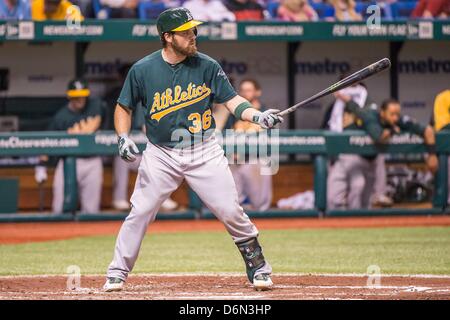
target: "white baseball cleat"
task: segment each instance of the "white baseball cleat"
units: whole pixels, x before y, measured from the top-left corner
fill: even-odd
[[[103,287],[103,289],[105,292],[109,292],[120,291],[123,289],[125,282],[122,280],[118,278],[114,277],[108,277],[106,282]]]
[[[120,210],[129,210],[130,208],[130,203],[128,201],[124,200],[114,200],[112,203],[112,205],[115,209]]]
[[[273,286],[273,283],[269,274],[257,274],[259,275],[255,275],[253,279],[253,285],[255,290],[260,291],[270,290]]]
[[[178,208],[178,203],[173,200],[170,198],[169,198],[163,202],[161,206],[161,209],[167,211],[169,211],[174,210]]]

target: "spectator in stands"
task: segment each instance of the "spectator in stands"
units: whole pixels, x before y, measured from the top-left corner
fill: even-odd
[[[250,210],[263,211],[267,210],[270,206],[272,198],[272,175],[268,174],[261,174],[266,169],[261,163],[251,164],[258,161],[253,158],[254,162],[246,161],[243,163],[245,159],[240,159],[243,164],[239,161],[238,164],[229,165],[234,178],[239,196],[240,203],[243,204],[248,200]],[[264,109],[260,101],[262,92],[259,83],[253,79],[243,79],[239,86],[239,94],[250,102],[257,109]],[[260,126],[253,123],[237,120],[233,128],[238,132],[256,132],[261,130]],[[270,173],[270,167],[266,170]]]
[[[95,18],[94,10],[93,7],[92,0],[71,0],[71,2],[79,7],[82,15],[86,18]]]
[[[445,90],[437,95],[435,99],[434,106],[434,127],[436,131],[446,130],[450,132],[450,88]],[[448,202],[450,205],[450,174],[449,172],[448,181]],[[450,157],[448,157],[448,168],[450,168]]]
[[[431,126],[426,127],[421,125],[407,116],[401,116],[401,110],[400,103],[393,99],[389,99],[383,102],[379,112],[372,108],[362,108],[352,100],[350,96],[343,95],[338,92],[337,97],[346,102],[346,110],[351,113],[354,119],[352,124],[346,128],[359,127],[365,130],[374,141],[377,144],[387,143],[393,134],[405,131],[422,136],[428,151],[428,155],[426,161],[428,168],[433,173],[437,171],[438,161],[435,152],[435,137],[434,132]],[[367,208],[372,191],[376,161],[374,161],[377,156],[368,156],[348,155],[340,155],[330,173],[328,183],[329,187],[327,197],[328,207],[331,209],[342,208],[354,209]],[[361,121],[361,126],[356,124]],[[330,186],[331,181],[334,185]]]
[[[164,3],[167,8],[173,8],[182,6],[182,3],[186,0],[149,0],[152,1],[158,2],[160,1]]]
[[[335,19],[338,21],[360,21],[362,20],[362,16],[355,11],[355,8],[356,4],[354,0],[330,0],[330,2],[333,6],[335,10]]]
[[[32,19],[40,21],[47,20],[63,20],[82,21],[84,18],[79,9],[67,0],[33,0],[31,7]]]
[[[187,0],[183,5],[183,7],[187,8],[192,14],[196,19],[206,21],[235,21],[236,19],[235,15],[227,9],[223,3],[219,0]]]
[[[5,20],[31,20],[31,13],[30,4],[29,0],[0,0],[0,19]]]
[[[61,108],[53,118],[48,127],[48,131],[65,131],[69,134],[91,134],[97,131],[100,127],[102,116],[101,100],[90,98],[90,91],[86,82],[82,79],[74,79],[69,83],[67,93],[68,101],[67,105]],[[103,176],[103,166],[101,157],[97,156],[86,156],[76,158],[76,176],[81,205],[81,211],[84,213],[96,213],[100,212],[101,195]],[[64,161],[59,159],[56,169],[53,184],[53,201],[52,206],[53,212],[58,214],[63,212],[64,194]],[[41,183],[47,179],[46,166],[39,166],[35,168],[35,177],[37,182]],[[41,157],[43,162],[49,159],[45,157]]]
[[[308,4],[307,0],[283,0],[281,4],[278,9],[278,19],[285,21],[318,21],[318,16],[314,9]]]
[[[102,5],[110,8],[109,18],[121,18],[132,19],[137,17],[137,8],[139,4],[139,0],[99,0]]]
[[[396,2],[398,1],[396,0],[377,0],[376,3],[382,10],[382,18],[384,18],[386,20],[393,20],[393,15],[391,5]]]
[[[224,3],[227,8],[235,15],[237,21],[248,20],[257,21],[264,20],[266,15],[262,6],[254,0],[225,0]]]
[[[419,0],[416,6],[411,15],[412,18],[423,18],[427,19],[440,18],[446,19],[446,18],[450,17],[450,0]]]

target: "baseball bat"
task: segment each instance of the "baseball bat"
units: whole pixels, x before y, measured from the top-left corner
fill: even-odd
[[[296,104],[291,107],[280,112],[276,115],[283,116],[293,112],[300,107],[301,107],[322,97],[335,92],[359,82],[380,72],[387,69],[391,66],[391,62],[388,58],[384,58],[360,70],[337,82],[327,88],[316,94]]]

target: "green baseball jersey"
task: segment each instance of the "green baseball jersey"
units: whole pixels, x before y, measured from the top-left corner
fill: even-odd
[[[144,110],[142,106],[140,104],[135,110],[133,113],[131,127],[131,129],[136,130],[142,130],[143,126],[145,125]]]
[[[76,112],[71,110],[68,106],[65,106],[58,111],[52,119],[48,126],[48,130],[53,131],[59,131],[66,130],[72,127],[77,123],[80,123],[80,121],[88,118],[98,116],[102,117],[102,112],[101,101],[98,99],[88,98],[86,104],[85,108],[80,112]]]
[[[198,53],[173,66],[164,61],[162,57],[162,50],[158,50],[135,63],[130,69],[117,102],[122,106],[126,107],[134,111],[139,103],[143,104],[147,138],[153,143],[172,147],[176,146],[182,139],[183,144],[192,144],[201,134],[203,138],[212,134],[215,124],[211,109],[213,103],[224,103],[237,95],[221,67],[215,60],[202,53]]]
[[[362,108],[353,101],[349,101],[346,105],[346,110],[347,110],[353,113],[362,121],[361,128],[367,132],[367,134],[371,136],[374,141],[379,141],[380,138],[384,129],[392,129],[390,125],[383,122],[380,117],[379,112],[373,108],[367,107]],[[401,116],[397,125],[401,131],[404,131],[416,134],[423,137],[425,131],[425,127],[417,122],[413,119],[405,115]]]

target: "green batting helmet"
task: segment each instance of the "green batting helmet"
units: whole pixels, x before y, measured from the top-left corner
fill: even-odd
[[[196,27],[204,22],[198,21],[193,19],[191,12],[187,9],[182,7],[168,9],[164,11],[158,16],[157,21],[157,29],[160,36],[165,32],[180,31],[184,31]]]

